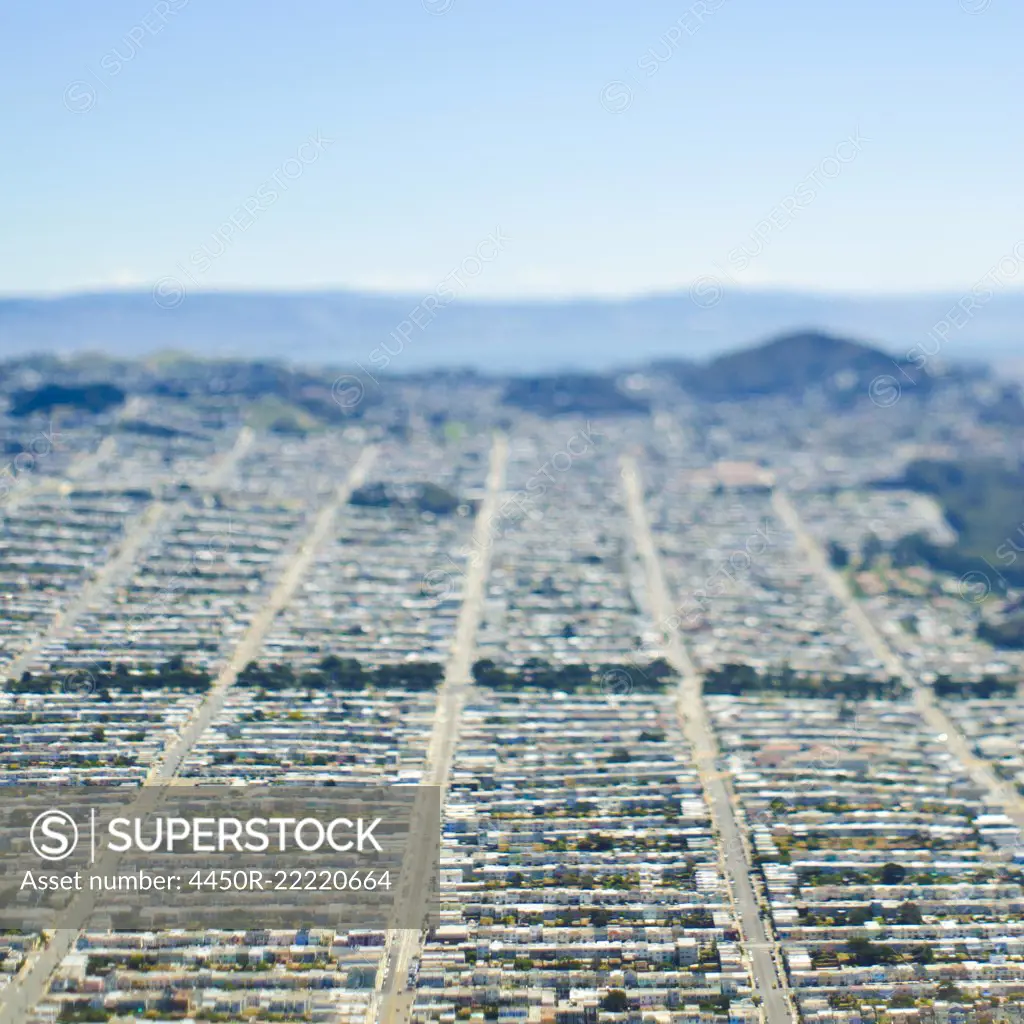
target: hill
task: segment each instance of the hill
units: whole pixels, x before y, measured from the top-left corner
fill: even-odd
[[[1021,525],[1024,518],[1024,473],[1021,468],[995,461],[978,459],[953,461],[917,460],[909,463],[902,478],[882,485],[931,494],[941,506],[947,520],[959,536],[954,545],[938,546],[918,535],[903,538],[894,548],[894,558],[903,563],[922,562],[938,570],[955,574],[980,573],[994,591],[1003,590],[1007,584],[1024,587],[1024,559],[1019,558],[1010,542],[1021,543]]]
[[[819,389],[834,399],[863,396],[873,379],[886,375],[909,383],[912,379],[919,394],[927,393],[933,379],[904,360],[895,359],[879,349],[854,341],[815,331],[804,331],[777,337],[764,343],[720,356],[703,365],[689,363],[663,364],[684,387],[696,396],[710,400],[732,400],[771,395],[797,397],[811,389]]]

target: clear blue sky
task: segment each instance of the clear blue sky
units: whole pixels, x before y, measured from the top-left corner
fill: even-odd
[[[476,295],[626,294],[678,287],[725,266],[739,283],[827,290],[927,290],[968,286],[1024,236],[1024,191],[1021,187],[1024,6],[1019,0],[726,0],[627,3],[602,0],[298,0],[288,4],[231,0],[110,0],[54,3],[6,4],[0,12],[0,127],[3,139],[0,293],[13,294],[141,285],[171,274],[202,246],[219,253],[218,228],[277,171],[289,188],[262,209],[196,277],[201,288],[334,286],[410,291],[432,287],[498,226],[509,240],[466,290]],[[814,196],[758,243],[751,233],[817,168],[857,129],[869,141]],[[302,143],[318,133],[334,141],[306,164],[295,162]],[[740,272],[737,247],[757,253]]]

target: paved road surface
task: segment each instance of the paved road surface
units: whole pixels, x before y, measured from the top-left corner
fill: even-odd
[[[363,452],[347,479],[317,516],[310,531],[290,564],[240,641],[231,659],[219,675],[205,700],[147,777],[146,786],[167,782],[175,775],[205,729],[224,705],[227,693],[242,668],[257,655],[267,631],[278,613],[290,600],[319,548],[330,535],[337,515],[347,502],[352,491],[362,483],[377,454],[376,447],[367,447]],[[77,927],[56,930],[45,949],[36,954],[19,975],[18,980],[0,992],[0,1024],[22,1022],[46,991],[49,977],[71,949],[79,933]],[[218,469],[218,478],[234,464],[241,452],[234,450],[234,457]],[[69,912],[76,916],[88,909],[74,904]],[[214,482],[211,478],[206,481],[207,487]],[[139,800],[145,802],[147,798],[144,793]],[[251,443],[251,433],[244,445]]]
[[[339,512],[347,503],[352,492],[362,484],[378,453],[375,447],[371,446],[364,449],[348,477],[318,514],[312,527],[266,601],[242,636],[231,657],[218,676],[204,701],[183,728],[173,745],[155,766],[149,777],[150,784],[166,782],[175,776],[201,735],[223,708],[228,692],[242,670],[257,657],[267,634],[277,616],[290,601],[320,548],[331,535]]]
[[[497,435],[492,446],[485,496],[475,523],[472,549],[478,555],[471,560],[464,582],[463,601],[438,700],[438,707],[426,758],[427,768],[422,784],[441,788],[442,812],[462,711],[472,680],[471,672],[477,633],[482,615],[491,561],[491,526],[497,511],[504,484],[508,445],[504,435]],[[407,973],[412,959],[421,950],[422,936],[420,931],[409,929],[389,930],[388,941],[378,976],[378,984],[367,1015],[367,1024],[374,1024],[378,1019],[387,1024],[401,1024],[409,1019],[415,993],[407,989]],[[417,857],[410,870],[403,872],[402,888],[407,889],[409,898],[421,900],[428,890],[427,863]]]
[[[761,918],[746,846],[737,823],[731,794],[726,785],[727,774],[717,770],[718,748],[702,699],[702,679],[677,632],[665,630],[666,658],[682,676],[678,694],[678,710],[719,835],[719,845],[735,911],[741,926],[744,948],[749,956],[756,994],[760,996],[768,1024],[793,1024],[796,1018],[784,971],[776,969],[776,957],[781,965],[781,954]],[[676,610],[671,599],[645,509],[642,483],[634,460],[623,459],[623,483],[636,547],[645,567],[652,615],[656,623],[668,623]]]
[[[892,649],[852,593],[845,579],[832,566],[822,546],[806,527],[788,496],[777,487],[773,492],[773,505],[778,516],[793,533],[806,553],[809,561],[837,599],[841,601],[865,642],[890,673],[911,689],[917,710],[938,735],[944,735],[947,746],[967,769],[974,781],[988,792],[990,797],[1019,827],[1024,828],[1024,800],[1014,787],[997,776],[989,764],[975,755],[956,724],[940,706],[931,687],[919,683],[900,656]]]
[[[128,521],[119,545],[110,558],[54,618],[48,629],[17,656],[3,671],[7,679],[17,679],[28,669],[45,648],[71,635],[78,619],[95,604],[106,587],[126,575],[163,520],[185,506],[179,502],[168,503],[158,499],[152,502],[138,515]],[[195,481],[197,489],[214,487],[229,474],[251,445],[253,438],[252,431],[246,427],[241,430],[235,443],[205,477]],[[87,674],[69,676],[71,686],[88,683]],[[79,465],[77,472],[74,467],[68,473],[69,479],[78,479],[85,471]],[[101,449],[114,438],[108,438],[100,445]]]

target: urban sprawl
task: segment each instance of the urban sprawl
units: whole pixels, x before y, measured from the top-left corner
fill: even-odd
[[[923,454],[962,445],[998,456],[1019,443],[947,399],[922,416],[912,394],[890,407],[864,400],[837,414],[772,398],[704,407],[660,381],[636,373],[622,387],[650,404],[649,415],[543,414],[501,403],[501,385],[467,375],[382,383],[386,402],[344,386],[334,392],[344,415],[311,425],[258,416],[225,388],[202,397],[141,389],[99,413],[63,407],[1,420],[9,453],[0,509],[0,785],[124,784],[431,785],[442,791],[439,919],[417,929],[292,927],[143,931],[103,927],[0,933],[0,1021],[455,1022],[518,1024],[838,1024],[1024,1021],[1024,711],[1016,699],[1024,652],[990,646],[976,629],[987,590],[976,581],[883,555],[910,533],[947,543],[953,534],[936,501],[921,492],[871,485]]]

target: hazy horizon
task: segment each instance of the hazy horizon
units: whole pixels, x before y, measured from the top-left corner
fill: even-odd
[[[563,293],[491,293],[486,291],[458,297],[460,304],[485,305],[521,304],[546,305],[565,304],[579,301],[613,304],[685,296],[709,274],[674,286],[618,292],[581,290]],[[735,286],[727,283],[724,291],[752,295],[810,297],[817,299],[911,299],[958,298],[970,290],[975,282],[967,281],[958,286],[905,289],[822,287],[790,285],[756,284]],[[383,299],[416,299],[432,289],[396,289],[365,287],[343,283],[324,283],[311,285],[287,284],[249,285],[243,284],[203,287],[188,291],[192,295],[219,295],[310,296],[340,294]],[[37,301],[116,296],[151,295],[158,281],[67,288],[12,291],[0,290],[0,302]],[[1000,294],[1007,297],[1024,296],[1024,278],[1019,286],[1007,285]]]
[[[514,299],[468,296],[440,283],[427,292],[389,295],[343,290],[188,291],[176,281],[160,290],[125,290],[46,297],[0,298],[0,354],[100,352],[119,357],[145,356],[168,350],[219,357],[279,358],[306,364],[390,366],[393,373],[463,367],[491,373],[618,369],[661,359],[700,360],[758,344],[781,334],[815,331],[855,340],[898,356],[921,344],[938,359],[1002,364],[1019,357],[1019,325],[1024,321],[1024,292],[986,290],[976,284],[966,291],[918,295],[868,296],[725,288],[708,278],[692,289],[628,298]]]

